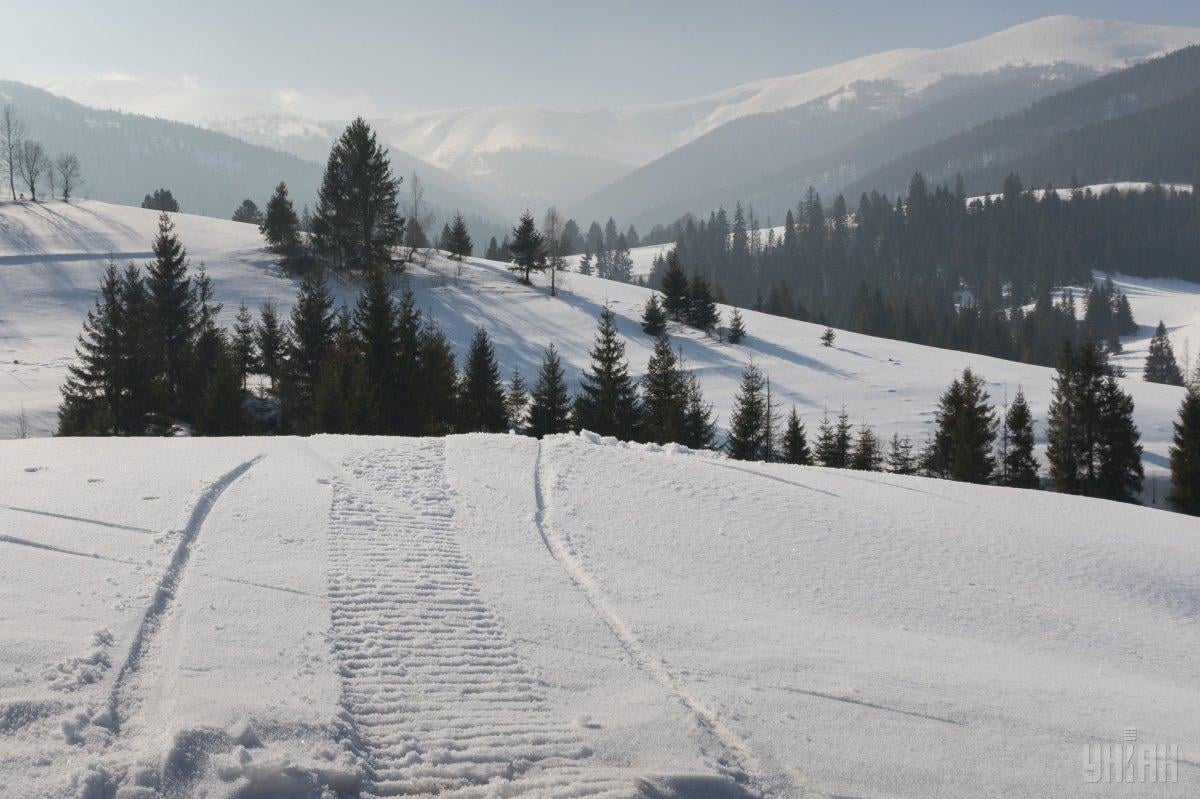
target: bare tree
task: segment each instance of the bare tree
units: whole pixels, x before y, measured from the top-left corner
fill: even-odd
[[[51,174],[57,176],[62,199],[69,202],[73,193],[82,183],[82,170],[78,157],[73,153],[63,153],[55,161]]]
[[[29,189],[31,200],[37,202],[37,187],[42,177],[50,167],[50,162],[41,143],[34,140],[26,140],[22,142],[19,160],[19,172],[22,180]]]
[[[20,154],[25,131],[23,122],[18,117],[14,106],[6,103],[0,111],[0,166],[8,180],[12,199],[16,200],[17,194],[15,188],[16,176],[19,172]]]
[[[20,439],[26,439],[30,437],[31,431],[28,416],[24,405],[21,405],[16,420],[15,438]]]
[[[414,172],[411,177],[409,202],[405,210],[407,215],[406,228],[406,242],[408,246],[407,253],[403,260],[407,262],[414,262],[419,243],[418,239],[419,231],[427,235],[434,225],[435,217],[424,201],[424,190],[419,176]],[[431,254],[431,248],[426,245],[423,265],[426,265]]]
[[[557,276],[558,272],[565,270],[567,264],[563,252],[563,223],[556,207],[551,206],[545,213],[541,232],[546,256],[546,265],[550,273],[551,285],[551,296],[557,296]]]

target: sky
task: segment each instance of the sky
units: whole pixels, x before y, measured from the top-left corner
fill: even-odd
[[[1195,0],[1003,0],[859,0],[763,0],[553,1],[368,0],[253,0],[188,2],[131,0],[6,2],[5,26],[22,34],[6,36],[0,56],[0,78],[28,81],[122,76],[243,93],[277,101],[299,113],[318,118],[342,118],[358,113],[375,116],[451,107],[518,104],[554,108],[607,107],[685,99],[757,79],[790,74],[889,49],[904,47],[938,48],[970,40],[1025,21],[1058,13],[1149,23],[1200,26],[1200,3]]]

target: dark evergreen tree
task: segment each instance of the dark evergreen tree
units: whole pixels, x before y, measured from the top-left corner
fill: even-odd
[[[794,405],[786,421],[782,444],[782,458],[784,462],[797,465],[812,465],[812,456],[807,441],[805,429]]]
[[[751,363],[743,369],[741,384],[735,399],[726,446],[729,456],[734,459],[755,461],[767,459],[768,419],[766,377],[755,364]]]
[[[406,286],[396,307],[396,343],[397,351],[395,357],[396,374],[392,387],[393,396],[383,403],[382,410],[386,424],[399,435],[421,435],[424,428],[424,420],[429,417],[429,411],[421,406],[427,399],[420,386],[421,374],[423,369],[422,316],[416,305],[415,295],[410,286]],[[435,362],[439,364],[434,372],[435,388],[440,394],[441,389],[437,389],[441,378],[439,370],[443,368],[445,357],[437,350],[441,345],[436,336],[430,345],[434,347]],[[451,375],[454,371],[452,353],[449,357]],[[452,396],[445,400],[452,405],[454,400]]]
[[[177,213],[181,210],[179,204],[173,196],[170,190],[163,188],[155,190],[152,194],[146,195],[141,205],[142,208],[152,210],[169,213]]]
[[[278,393],[281,377],[284,371],[286,355],[286,343],[289,333],[279,319],[273,302],[268,298],[261,307],[255,333],[260,366],[263,374],[268,377],[271,393]]]
[[[245,198],[232,215],[232,221],[258,225],[262,224],[264,220],[263,214],[252,200]]]
[[[555,347],[552,343],[546,350],[532,394],[532,401],[528,415],[529,433],[539,438],[552,434],[567,432],[570,428],[571,401],[568,392],[564,371]]]
[[[522,282],[530,285],[532,272],[545,270],[546,258],[543,240],[531,213],[527,210],[513,229],[511,241],[508,246],[512,261],[511,271],[522,273]]]
[[[981,483],[989,482],[996,466],[992,450],[996,437],[996,421],[994,411],[989,404],[983,380],[968,368],[964,370],[961,380],[956,378],[942,395],[935,416],[937,427],[934,435],[933,446],[925,455],[923,466],[930,475],[968,482]]]
[[[628,365],[625,359],[625,346],[617,331],[616,316],[607,304],[602,311],[594,345],[591,351],[591,365],[583,373],[579,394],[574,398],[573,423],[576,429],[585,430],[604,436],[613,436],[623,440],[637,440],[640,417],[639,403],[636,386],[628,372]]]
[[[1142,464],[1143,449],[1140,443],[1140,434],[1134,422],[1134,404],[1132,398],[1121,389],[1117,379],[1110,368],[1103,382],[1100,395],[1101,415],[1100,437],[1101,441],[1099,475],[1097,495],[1103,498],[1125,502],[1138,502],[1144,479],[1144,470]]]
[[[884,455],[878,438],[870,426],[863,422],[860,427],[852,447],[850,458],[850,468],[857,470],[870,471],[879,471],[883,462]]]
[[[852,430],[848,415],[843,406],[835,422],[831,423],[827,415],[823,418],[819,431],[816,453],[817,459],[823,466],[835,468],[849,468],[852,443]]]
[[[222,335],[219,339],[211,368],[207,371],[202,400],[196,421],[196,433],[206,436],[238,436],[248,433],[248,420],[244,405],[244,393],[241,376],[229,348]]]
[[[490,240],[485,252],[484,259],[491,261],[501,261],[500,250],[495,237],[493,236]]]
[[[514,367],[512,376],[505,394],[505,405],[509,428],[517,432],[524,432],[527,422],[527,416],[530,400],[529,393],[523,377],[518,367]]]
[[[1144,369],[1144,381],[1176,386],[1180,386],[1184,384],[1183,376],[1173,351],[1164,323],[1160,320],[1156,331],[1149,344],[1149,350]]]
[[[715,446],[716,426],[712,411],[712,405],[704,400],[699,379],[693,372],[687,372],[687,400],[685,409],[684,428],[681,444],[695,450],[704,449],[711,449]]]
[[[154,260],[148,264],[146,283],[149,295],[156,353],[162,368],[165,406],[162,411],[176,418],[184,418],[193,399],[186,393],[191,381],[195,338],[198,322],[197,302],[188,272],[187,254],[176,234],[170,217],[164,212],[159,217],[157,234],[153,244]]]
[[[357,431],[365,433],[397,434],[403,430],[405,420],[401,417],[402,409],[398,404],[406,387],[401,385],[399,358],[401,354],[400,337],[397,308],[392,299],[390,282],[382,269],[374,267],[367,272],[365,285],[357,301],[352,320],[355,355],[363,360],[366,390],[378,428]]]
[[[126,343],[124,339],[121,277],[114,262],[110,261],[101,281],[98,297],[86,315],[76,349],[76,362],[70,365],[62,391],[57,434],[62,436],[105,435],[121,432],[127,415],[123,406],[124,387],[121,372],[121,361]]]
[[[420,434],[431,436],[443,436],[454,432],[459,416],[457,409],[458,389],[458,378],[453,350],[443,331],[436,325],[429,324],[422,327],[419,340],[419,356],[416,386],[416,405],[420,413]]]
[[[459,260],[472,256],[473,252],[473,243],[466,224],[461,213],[456,212],[447,236],[447,243],[445,249],[449,251],[451,255]]]
[[[1005,425],[1008,437],[1008,445],[1004,454],[1003,482],[1006,486],[1021,488],[1040,488],[1040,480],[1038,474],[1038,465],[1034,451],[1035,439],[1030,409],[1022,391],[1018,390],[1017,394],[1006,412]]]
[[[313,240],[317,250],[336,271],[363,271],[375,268],[389,268],[393,261],[393,250],[403,239],[405,220],[400,214],[397,196],[401,179],[393,177],[386,147],[378,143],[376,135],[360,116],[348,126],[331,150],[318,196],[318,203],[313,222]]]
[[[644,307],[641,323],[643,331],[647,334],[657,338],[666,332],[667,316],[655,292],[651,294]]]
[[[286,346],[287,351],[285,398],[285,417],[289,426],[299,431],[311,430],[315,424],[314,412],[317,387],[323,365],[334,342],[334,321],[333,300],[323,276],[310,275],[302,281],[290,321],[290,336]]]
[[[272,252],[281,256],[284,267],[289,268],[296,266],[303,248],[303,239],[301,235],[301,225],[288,194],[288,190],[285,182],[280,182],[266,205],[266,211],[260,225],[260,230]]]
[[[250,311],[244,302],[239,304],[234,326],[229,355],[233,365],[238,375],[242,391],[246,389],[248,377],[254,372],[258,364],[256,344],[255,325]]]
[[[1200,515],[1200,393],[1189,389],[1180,407],[1179,418],[1174,424],[1174,434],[1170,454],[1172,488],[1168,499],[1176,511],[1192,515]]]
[[[460,429],[464,432],[504,432],[507,428],[508,417],[503,386],[491,341],[484,328],[478,328],[474,336],[466,357],[465,367],[460,386],[459,410],[460,414]]]
[[[688,394],[689,390],[687,376],[680,367],[679,360],[671,346],[670,339],[664,332],[657,337],[654,350],[649,360],[646,374],[641,381],[642,393],[642,434],[646,441],[660,444],[682,443],[685,433]]]
[[[708,281],[697,272],[693,272],[689,284],[689,306],[687,320],[689,324],[707,332],[720,323],[720,316]]]
[[[728,337],[729,343],[736,345],[741,343],[747,333],[739,309],[734,308],[731,315],[728,333]]]
[[[826,347],[832,347],[836,335],[834,330],[827,326],[820,337],[821,344]]]
[[[449,253],[450,249],[450,237],[451,233],[449,223],[444,223],[443,227],[438,239],[437,249]]]
[[[660,288],[663,294],[663,307],[670,318],[678,322],[687,322],[690,312],[690,302],[688,290],[688,279],[680,260],[677,249],[673,249],[666,255],[666,266],[661,281]]]
[[[890,443],[886,463],[887,471],[896,474],[908,475],[915,474],[917,470],[916,460],[913,454],[913,444],[908,437],[902,437],[896,432]]]

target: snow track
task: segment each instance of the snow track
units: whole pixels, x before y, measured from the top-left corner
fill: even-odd
[[[424,441],[353,455],[342,464],[346,478],[336,482],[330,524],[330,585],[335,651],[342,675],[344,705],[360,752],[369,765],[367,795],[616,797],[635,795],[632,780],[587,763],[591,754],[575,728],[554,716],[547,701],[545,686],[523,666],[513,645],[480,594],[471,571],[456,542],[451,508],[443,476],[444,442]]]
[[[193,506],[170,561],[157,585],[151,602],[133,639],[128,655],[113,684],[108,703],[110,729],[119,734],[123,714],[127,716],[130,710],[127,694],[129,682],[140,670],[144,655],[160,627],[162,618],[171,605],[189,560],[193,546],[209,514],[224,491],[265,456],[259,455],[236,466],[203,489]]]
[[[759,781],[754,777],[748,747],[738,734],[727,726],[716,712],[688,689],[660,657],[645,647],[627,623],[607,602],[602,591],[573,552],[568,539],[561,535],[547,519],[549,509],[542,478],[544,447],[539,440],[533,475],[537,507],[536,523],[546,548],[583,593],[588,602],[598,613],[634,663],[682,703],[717,750],[709,753],[719,771],[739,783],[757,786]]]

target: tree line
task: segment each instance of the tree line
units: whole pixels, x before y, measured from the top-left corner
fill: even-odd
[[[58,196],[65,201],[69,201],[83,184],[82,167],[78,157],[73,153],[62,153],[52,159],[41,142],[28,137],[25,126],[12,103],[6,103],[0,110],[0,172],[8,186],[11,200],[23,199],[27,191],[31,201],[37,202],[39,187],[48,186],[49,196]]]

